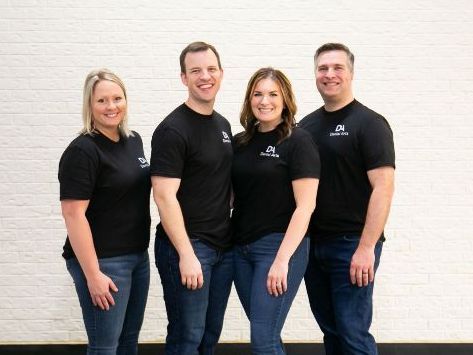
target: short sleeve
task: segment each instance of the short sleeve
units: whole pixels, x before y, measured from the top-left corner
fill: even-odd
[[[294,140],[292,149],[291,150],[289,166],[291,179],[294,180],[302,178],[320,178],[320,159],[317,147],[308,133],[304,131],[299,131],[297,139]]]
[[[173,129],[165,127],[162,128],[158,127],[153,135],[151,145],[151,158],[150,171],[151,175],[177,178],[181,178],[182,176],[186,154],[186,145],[185,141],[181,135]]]
[[[378,117],[373,119],[367,124],[363,128],[360,139],[361,150],[363,155],[366,168],[367,171],[384,166],[390,166],[395,167],[395,154],[393,138],[393,133],[387,121],[382,117]]]
[[[63,154],[60,160],[59,166],[58,177],[60,185],[60,200],[72,199],[81,200],[89,200],[91,197],[95,186],[97,173],[97,163],[79,147],[73,146],[69,146]]]

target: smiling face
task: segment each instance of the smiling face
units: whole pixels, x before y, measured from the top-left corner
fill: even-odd
[[[253,90],[251,98],[251,108],[253,114],[259,123],[259,130],[262,132],[273,130],[282,120],[282,112],[284,108],[284,102],[281,90],[277,82],[270,78],[264,78],[257,82]]]
[[[330,51],[322,52],[317,58],[315,63],[316,79],[317,88],[323,99],[326,105],[334,107],[343,106],[353,100],[352,85],[353,71],[349,63],[348,55],[343,50],[332,50]]]
[[[111,135],[118,137],[118,127],[126,113],[127,105],[124,93],[120,86],[112,81],[102,80],[96,84],[93,92],[91,105],[92,107],[92,117],[95,128],[108,136]]]
[[[183,83],[188,88],[189,96],[187,102],[191,108],[201,113],[203,107],[205,111],[212,110],[214,102],[220,86],[223,75],[223,70],[219,68],[218,60],[215,54],[212,50],[208,49],[204,51],[192,52],[187,53],[184,60],[185,64],[185,72],[181,73],[181,79]]]

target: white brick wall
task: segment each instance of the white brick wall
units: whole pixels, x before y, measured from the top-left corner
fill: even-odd
[[[356,55],[355,90],[358,99],[386,116],[394,129],[397,157],[397,189],[375,292],[375,315],[372,329],[379,342],[473,342],[473,217],[473,122],[471,118],[473,97],[473,4],[470,0],[326,1],[314,0],[274,1],[226,0],[199,2],[179,0],[167,1],[126,1],[0,0],[0,253],[0,343],[53,342],[83,342],[85,337],[76,295],[60,255],[65,233],[58,202],[57,166],[60,155],[80,127],[81,89],[86,73],[93,68],[108,67],[122,76],[128,88],[132,127],[142,134],[149,157],[151,132],[166,114],[185,99],[186,92],[179,79],[178,55],[184,46],[194,40],[207,40],[219,49],[225,70],[225,76],[216,108],[232,121],[234,132],[239,130],[238,115],[248,77],[259,67],[271,65],[283,70],[293,82],[299,105],[298,119],[322,104],[313,80],[312,55],[317,46],[328,41],[341,41],[350,46]],[[321,341],[321,335],[309,311],[307,297],[302,287],[285,326],[284,339],[292,341]],[[151,290],[141,341],[164,341],[166,321],[162,294],[156,270],[153,265]],[[236,295],[232,293],[222,337],[223,341],[248,341],[248,325]]]

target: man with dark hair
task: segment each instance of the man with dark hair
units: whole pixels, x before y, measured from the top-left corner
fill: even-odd
[[[213,52],[216,57],[219,69],[222,70],[222,68],[219,54],[215,47],[212,45],[204,42],[196,41],[198,42],[193,42],[184,48],[181,53],[179,58],[180,62],[181,73],[185,73],[186,71],[186,65],[185,60],[188,53],[203,52],[210,50]]]
[[[158,207],[161,221],[156,230],[155,257],[163,288],[168,321],[168,332],[166,340],[166,354],[192,355],[197,354],[212,354],[219,338],[233,278],[233,258],[231,250],[230,211],[232,147],[231,142],[232,133],[229,122],[213,109],[223,75],[219,57],[215,48],[203,42],[194,42],[187,46],[180,55],[181,79],[188,90],[188,97],[185,103],[179,106],[164,119],[155,130],[152,140],[151,170],[154,199]]]
[[[372,298],[375,274],[379,263],[384,237],[383,230],[388,217],[394,189],[395,156],[392,131],[386,119],[355,100],[353,95],[352,84],[355,57],[345,45],[337,43],[327,43],[320,47],[315,54],[315,71],[317,88],[324,102],[324,106],[311,113],[301,121],[300,126],[310,132],[319,149],[321,164],[321,174],[316,207],[310,223],[311,245],[309,264],[304,278],[312,311],[324,335],[325,350],[328,355],[378,354],[375,339],[369,332],[372,318]]]

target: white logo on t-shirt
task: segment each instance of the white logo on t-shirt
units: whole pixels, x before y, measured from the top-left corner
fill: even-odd
[[[279,158],[279,154],[277,154],[275,148],[277,147],[269,145],[266,149],[266,151],[264,152],[260,152],[260,156],[264,156],[271,157]]]
[[[228,134],[224,131],[222,131],[223,138],[222,141],[224,143],[231,143],[231,141]]]
[[[141,163],[140,166],[142,168],[148,167],[150,166],[146,159],[143,157],[138,157],[139,162]]]
[[[345,132],[345,126],[341,124],[340,124],[336,126],[335,131],[336,132],[330,132],[330,136],[348,136],[349,134],[349,132]]]

